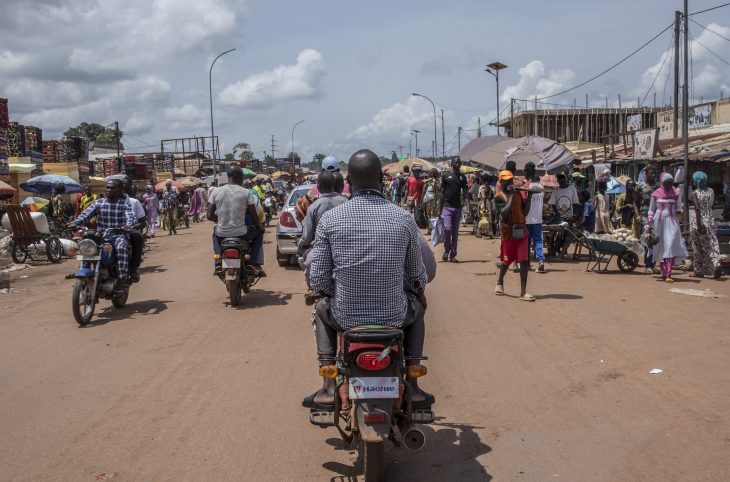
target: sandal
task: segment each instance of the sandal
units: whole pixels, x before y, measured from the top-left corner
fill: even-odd
[[[674,282],[674,281],[671,277],[667,277],[665,280],[665,282],[669,284],[673,284]]]
[[[504,289],[503,285],[499,284],[497,284],[495,288],[495,295],[500,296],[504,295]]]
[[[534,302],[536,300],[534,296],[528,293],[526,293],[519,297],[519,300],[524,301],[530,302]]]

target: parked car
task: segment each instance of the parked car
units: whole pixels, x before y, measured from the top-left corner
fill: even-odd
[[[276,257],[280,266],[286,266],[290,264],[292,258],[296,257],[298,248],[297,241],[302,235],[302,226],[300,222],[296,217],[295,208],[298,199],[302,196],[308,194],[312,186],[311,184],[306,184],[295,187],[288,196],[280,213],[277,228],[277,240]]]

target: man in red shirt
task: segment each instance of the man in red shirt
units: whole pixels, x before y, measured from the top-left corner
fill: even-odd
[[[413,212],[415,207],[419,206],[420,204],[424,182],[420,177],[422,170],[420,166],[414,166],[412,170],[412,175],[408,179],[406,183],[407,195],[406,208],[411,212]]]

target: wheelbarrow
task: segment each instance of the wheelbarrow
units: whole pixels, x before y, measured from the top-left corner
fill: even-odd
[[[621,272],[628,273],[633,272],[639,263],[639,256],[625,245],[617,241],[605,240],[588,237],[583,238],[584,245],[589,249],[591,254],[586,270],[601,273],[606,272],[611,261],[616,257],[618,267]]]
[[[3,218],[3,224],[8,226],[11,233],[10,251],[13,262],[18,263],[24,263],[29,257],[34,261],[37,253],[44,252],[48,260],[53,263],[61,262],[64,249],[59,237],[50,230],[46,217],[41,213],[32,213],[23,206],[17,205],[7,205],[7,217]]]

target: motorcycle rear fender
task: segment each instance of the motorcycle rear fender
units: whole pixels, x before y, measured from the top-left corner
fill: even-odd
[[[391,430],[391,426],[393,406],[393,399],[366,399],[364,400],[354,400],[355,406],[357,425],[362,439],[366,442],[383,442],[388,440]],[[383,413],[385,415],[383,423],[365,423],[365,414]]]

